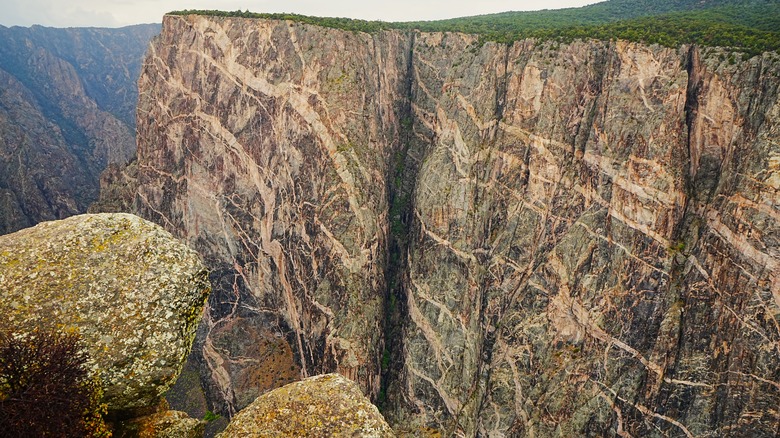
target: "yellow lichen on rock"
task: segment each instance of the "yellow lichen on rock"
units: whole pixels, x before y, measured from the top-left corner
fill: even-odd
[[[193,419],[183,412],[170,410],[164,410],[153,414],[133,419],[122,423],[118,429],[121,436],[131,436],[139,438],[198,438],[204,435],[205,421]]]
[[[313,437],[388,437],[395,436],[377,409],[361,392],[355,383],[338,374],[324,374],[293,383],[269,392],[259,397],[251,404],[236,415],[220,437],[227,438],[280,436]]]
[[[0,329],[25,332],[32,329],[74,330],[79,332],[89,352],[92,367],[102,380],[105,390],[104,400],[112,411],[135,411],[156,405],[178,374],[191,345],[205,299],[210,289],[207,272],[196,253],[157,225],[130,214],[97,214],[76,216],[63,220],[44,223],[0,238],[0,314],[4,315]]]

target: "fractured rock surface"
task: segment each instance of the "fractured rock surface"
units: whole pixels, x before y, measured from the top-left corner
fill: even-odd
[[[318,437],[353,437],[376,438],[395,436],[377,409],[361,392],[355,383],[337,374],[326,374],[305,379],[271,391],[259,397],[235,416],[223,433],[217,436],[224,438],[261,436]]]
[[[364,34],[281,21],[169,15],[145,63],[140,83],[138,176],[135,210],[196,246],[212,269],[215,288],[197,343],[210,398],[224,412],[235,412],[256,395],[285,381],[262,373],[271,366],[301,377],[333,370],[351,377],[375,400],[383,387],[389,421],[414,432],[431,426],[451,436],[701,435],[772,436],[780,427],[780,131],[780,57],[773,53],[729,63],[718,49],[670,48],[616,42],[482,44],[472,35],[392,31]]]

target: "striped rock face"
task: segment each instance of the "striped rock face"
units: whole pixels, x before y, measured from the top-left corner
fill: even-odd
[[[398,148],[398,116],[409,43],[399,34],[387,34],[382,47],[373,47],[371,35],[336,33],[322,28],[269,21],[237,20],[211,20],[201,17],[165,17],[166,26],[148,54],[139,83],[143,95],[139,107],[138,212],[190,242],[203,256],[210,269],[215,290],[197,343],[215,405],[228,412],[235,412],[266,391],[306,376],[335,370],[357,382],[366,393],[376,398],[380,387],[386,281],[388,193],[386,178],[392,153]]]
[[[617,42],[480,44],[475,36],[394,31],[364,34],[281,21],[169,15],[148,56],[140,79],[137,212],[190,242],[205,258],[215,289],[197,339],[197,356],[211,401],[225,413],[236,412],[265,390],[314,374],[336,371],[356,381],[399,429],[469,436],[688,435],[771,435],[779,428],[780,376],[780,254],[778,250],[780,167],[778,83],[780,60],[774,53],[730,63],[717,49],[670,49]]]

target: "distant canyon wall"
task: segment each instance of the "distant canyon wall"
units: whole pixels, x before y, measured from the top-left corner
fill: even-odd
[[[168,15],[142,69],[138,113],[138,158],[133,209],[188,241],[206,258],[214,287],[195,350],[210,399],[219,411],[232,414],[265,390],[308,375],[336,371],[356,380],[401,431],[419,435],[436,429],[448,436],[770,436],[780,431],[780,131],[780,56],[771,53],[732,62],[717,49],[671,49],[618,42],[480,44],[475,36],[394,31],[365,34],[282,21]]]
[[[100,173],[111,163],[123,164],[135,155],[135,109],[137,101],[137,80],[144,53],[152,36],[159,32],[159,23],[114,29],[82,28],[58,29],[35,26],[28,28],[0,26],[0,234],[12,232],[47,220],[60,219],[86,211],[89,205],[98,199]]]

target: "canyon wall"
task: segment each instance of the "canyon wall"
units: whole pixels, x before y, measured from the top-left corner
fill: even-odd
[[[211,270],[216,295],[211,299],[198,345],[218,407],[233,413],[263,392],[302,377],[335,370],[360,384],[369,395],[376,397],[380,388],[385,278],[388,160],[398,143],[398,100],[402,98],[409,41],[396,32],[383,35],[383,45],[374,44],[370,34],[340,34],[334,39],[331,30],[291,23],[167,16],[163,30],[146,59],[139,84],[141,95],[138,111],[138,210],[190,242],[204,257]]]
[[[780,431],[780,143],[778,139],[780,56],[770,53],[752,59],[732,58],[716,49],[650,47],[622,42],[481,44],[475,36],[394,31],[365,34],[282,21],[168,15],[142,69],[138,115],[139,144],[133,209],[193,244],[211,267],[214,290],[198,335],[195,354],[210,401],[222,413],[233,413],[270,388],[310,375],[334,371],[352,378],[378,403],[399,432],[420,435],[438,430],[448,436],[772,436]]]
[[[135,108],[137,101],[137,79],[144,53],[151,37],[160,31],[159,23],[114,29],[84,28],[57,29],[35,26],[29,28],[0,26],[0,234],[12,232],[46,220],[60,219],[86,211],[89,205],[98,199],[100,174],[109,163],[124,164],[135,154]]]

